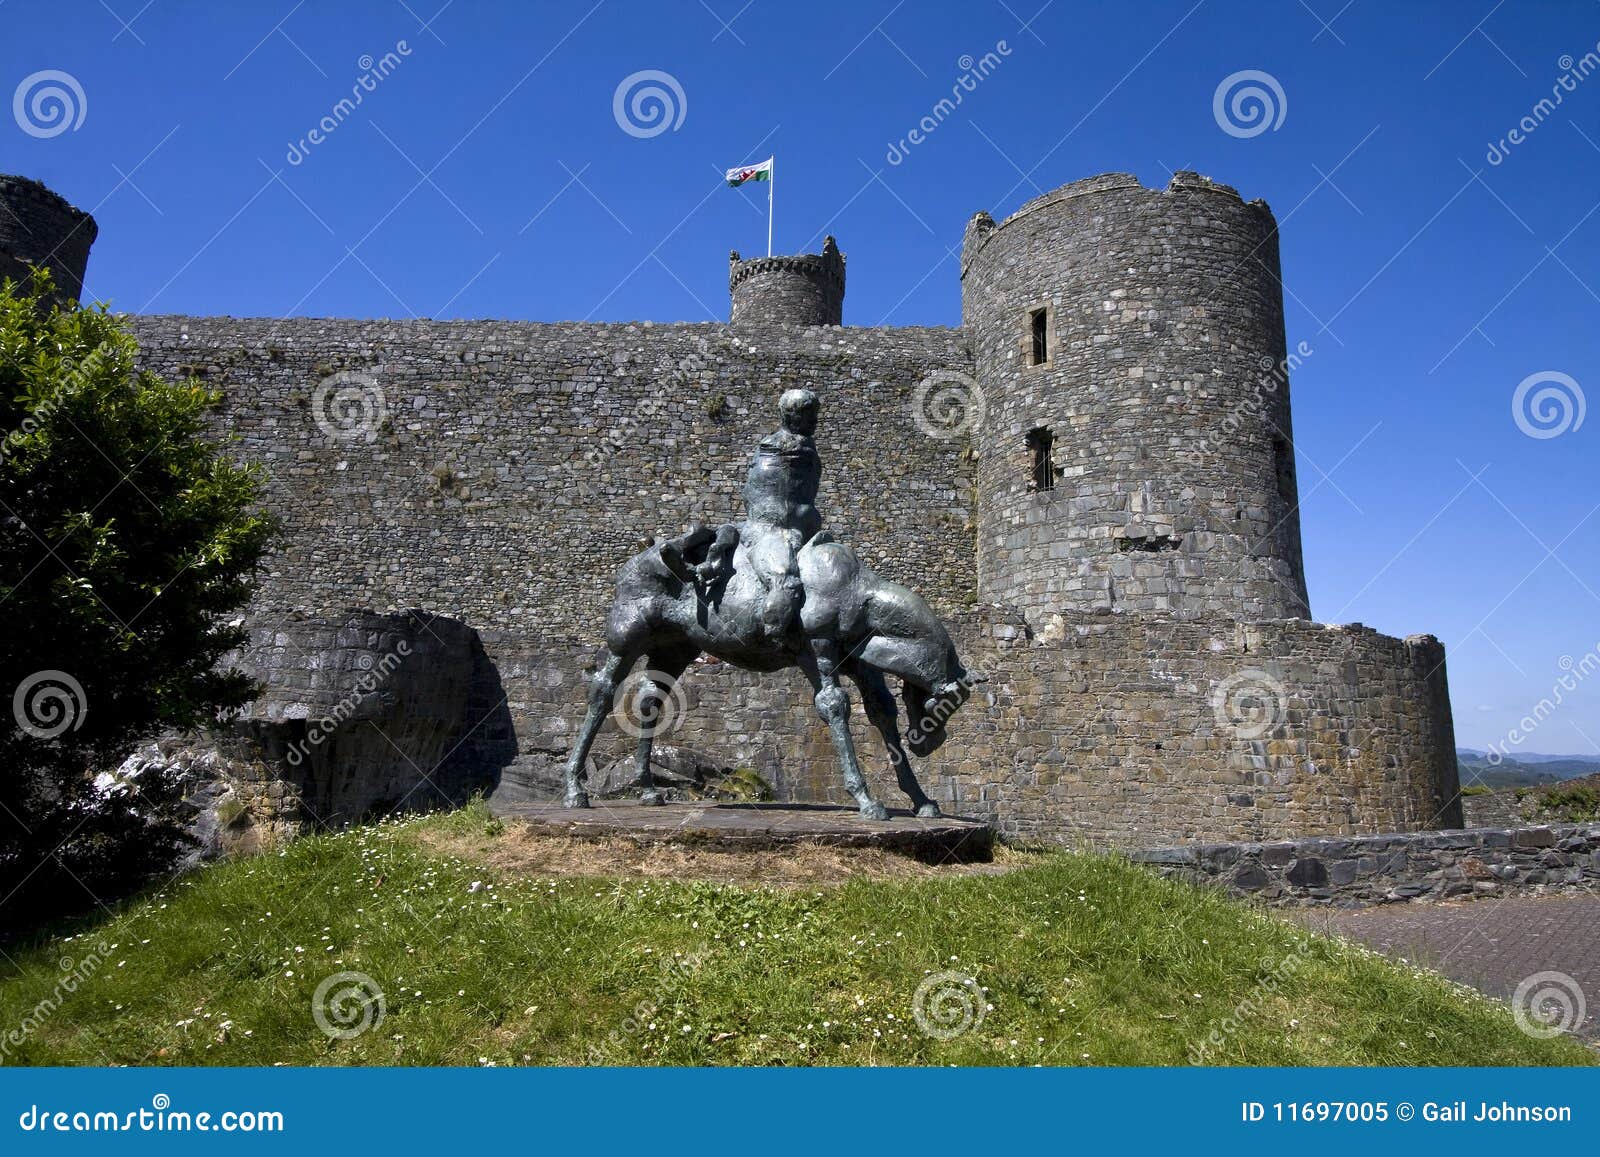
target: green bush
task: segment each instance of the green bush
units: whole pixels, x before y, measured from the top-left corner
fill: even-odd
[[[100,308],[52,304],[50,279],[40,272],[29,287],[0,283],[0,597],[10,629],[0,634],[0,693],[13,700],[12,719],[0,726],[0,928],[12,929],[127,889],[170,860],[182,842],[171,816],[176,786],[149,780],[109,796],[93,788],[94,773],[115,768],[139,740],[165,730],[189,728],[252,699],[256,689],[240,674],[216,669],[217,659],[243,641],[243,632],[221,618],[247,600],[250,578],[269,541],[271,522],[255,509],[260,487],[258,472],[235,464],[204,436],[205,414],[220,398],[193,381],[169,382],[135,367],[138,346],[121,321]]]
[[[1563,785],[1546,789],[1539,793],[1540,808],[1560,821],[1570,823],[1583,823],[1600,819],[1600,793],[1595,787],[1586,785]]]

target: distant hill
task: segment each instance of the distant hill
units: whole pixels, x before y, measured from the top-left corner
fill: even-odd
[[[1592,769],[1600,769],[1600,753],[1562,755],[1558,754],[1547,754],[1518,751],[1515,756],[1516,762],[1527,764],[1545,764],[1554,762],[1582,764],[1588,765]],[[1488,753],[1477,749],[1465,748],[1458,748],[1458,755],[1468,755],[1486,758]]]
[[[1515,758],[1505,757],[1496,764],[1489,763],[1486,752],[1462,748],[1457,751],[1458,772],[1462,786],[1480,785],[1492,788],[1549,784],[1593,774],[1600,772],[1600,756],[1558,756],[1519,752]]]

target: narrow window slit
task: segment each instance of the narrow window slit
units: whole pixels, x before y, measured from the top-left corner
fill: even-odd
[[[1036,427],[1028,432],[1027,443],[1032,455],[1030,487],[1034,492],[1053,490],[1055,473],[1052,454],[1053,438],[1051,430],[1047,427]]]
[[[1274,463],[1278,493],[1284,501],[1293,501],[1294,491],[1294,460],[1292,451],[1285,439],[1275,437],[1273,441]]]
[[[1031,365],[1044,365],[1048,359],[1048,307],[1043,307],[1029,312],[1031,359]]]

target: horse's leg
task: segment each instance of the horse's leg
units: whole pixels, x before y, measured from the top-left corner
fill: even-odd
[[[862,818],[885,820],[889,818],[886,807],[872,798],[859,764],[849,729],[849,699],[838,680],[839,646],[834,640],[812,638],[811,643],[811,662],[805,666],[815,690],[814,703],[820,716],[827,724],[840,759],[846,788],[859,803]]]
[[[590,804],[584,781],[584,765],[600,728],[611,712],[616,688],[637,660],[637,654],[612,653],[602,668],[589,681],[587,713],[569,757],[565,775],[566,785],[565,806],[569,808],[588,808]]]
[[[853,676],[861,690],[863,705],[869,720],[882,737],[900,788],[909,798],[918,816],[932,818],[942,815],[937,803],[927,796],[920,785],[903,745],[898,725],[896,701],[881,672],[871,668],[859,667]]]
[[[640,802],[652,805],[665,804],[665,796],[655,788],[650,761],[655,736],[662,723],[663,706],[675,685],[699,651],[692,649],[652,653],[646,660],[646,670],[635,691],[635,702],[641,729],[635,758],[636,780],[641,788]]]

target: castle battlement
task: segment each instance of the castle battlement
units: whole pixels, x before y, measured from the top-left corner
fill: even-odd
[[[730,254],[729,288],[732,300],[731,320],[733,325],[841,325],[845,283],[845,259],[832,236],[826,237],[822,253],[742,259],[737,250]]]
[[[1193,171],[1178,170],[1165,187],[1146,186],[1133,174],[1120,172],[1103,174],[1074,181],[1042,194],[1026,202],[1001,222],[996,223],[987,211],[979,211],[969,220],[967,241],[963,249],[961,272],[964,279],[971,260],[994,231],[1066,201],[1103,194],[1117,193],[1123,196],[1168,196],[1174,194],[1209,194],[1223,197],[1271,215],[1270,208],[1264,200],[1257,199],[1246,202],[1235,188]]]

